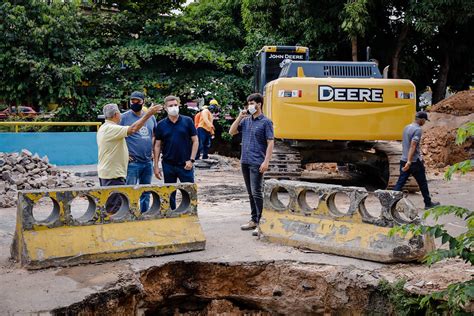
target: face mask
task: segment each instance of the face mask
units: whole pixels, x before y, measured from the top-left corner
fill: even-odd
[[[142,109],[143,105],[139,103],[130,103],[130,105],[131,109],[135,112],[140,112]]]
[[[256,105],[249,105],[248,108],[248,112],[252,115],[257,112],[257,110],[255,106]]]
[[[167,111],[170,116],[177,116],[179,113],[179,108],[178,106],[174,106],[173,107],[169,107],[168,106]]]

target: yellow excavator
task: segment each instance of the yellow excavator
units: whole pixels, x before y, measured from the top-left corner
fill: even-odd
[[[398,178],[401,153],[401,141],[403,128],[414,119],[416,108],[416,94],[414,84],[408,80],[383,78],[376,62],[343,62],[309,61],[309,48],[294,46],[265,46],[258,52],[256,60],[255,90],[264,94],[264,114],[273,121],[276,141],[276,145],[267,178],[302,179],[304,166],[309,163],[324,163],[333,162],[376,183],[378,188],[393,188]],[[413,191],[418,189],[415,182],[409,182],[404,188]]]

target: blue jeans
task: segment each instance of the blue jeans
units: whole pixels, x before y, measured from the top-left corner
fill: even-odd
[[[427,182],[425,169],[423,161],[418,160],[411,163],[409,170],[405,172],[402,169],[406,163],[405,161],[400,161],[400,176],[394,188],[395,191],[401,191],[403,187],[406,183],[410,175],[413,175],[419,187],[421,192],[424,199],[425,206],[431,205],[431,199],[430,194],[428,188],[428,184]]]
[[[164,180],[164,183],[177,183],[178,179],[182,183],[186,182],[190,183],[194,183],[194,168],[190,170],[184,169],[184,166],[172,165],[162,161],[162,168]],[[170,199],[170,205],[172,209],[176,209],[176,192],[172,192]]]
[[[263,205],[263,174],[259,172],[260,165],[241,164],[242,171],[247,191],[249,195],[251,210],[251,220],[256,223],[259,223],[262,215]]]
[[[211,133],[201,127],[200,126],[197,130],[198,137],[199,141],[199,146],[198,151],[195,158],[196,160],[200,159],[200,156],[202,152],[202,159],[208,159],[208,153],[209,149],[211,146]]]
[[[152,177],[153,173],[153,165],[152,160],[148,162],[129,162],[128,167],[126,183],[127,185],[146,184],[151,184]],[[144,193],[140,198],[140,208],[141,212],[145,212],[148,210],[149,206],[150,197],[150,193]]]

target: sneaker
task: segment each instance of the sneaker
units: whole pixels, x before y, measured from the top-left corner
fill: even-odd
[[[427,210],[435,207],[440,205],[440,202],[432,202],[429,204],[424,206],[426,207],[423,209]]]
[[[255,236],[260,236],[261,234],[260,228],[258,226],[252,231],[252,235]]]
[[[252,221],[250,221],[246,224],[240,226],[241,230],[252,230],[256,228],[257,226],[257,224],[251,220]]]

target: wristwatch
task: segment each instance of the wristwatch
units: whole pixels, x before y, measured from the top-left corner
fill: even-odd
[[[190,161],[194,164],[195,163],[195,159],[190,159]]]

